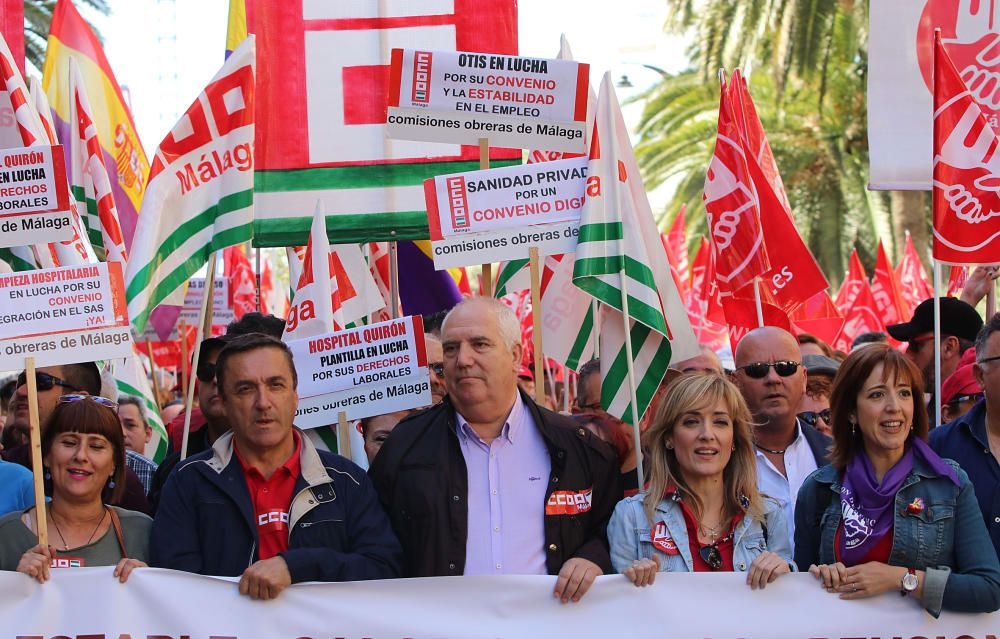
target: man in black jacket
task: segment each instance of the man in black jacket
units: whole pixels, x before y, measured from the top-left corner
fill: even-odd
[[[579,600],[601,572],[612,572],[606,538],[606,525],[620,492],[618,465],[610,448],[573,421],[539,406],[517,389],[517,378],[522,352],[518,320],[507,306],[492,299],[477,298],[463,301],[450,312],[442,328],[445,384],[449,393],[442,403],[400,422],[383,446],[369,472],[404,550],[404,576],[499,574],[559,574],[553,595],[565,602]]]

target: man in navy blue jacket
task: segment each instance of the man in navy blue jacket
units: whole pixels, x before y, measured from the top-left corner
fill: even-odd
[[[292,425],[298,401],[296,372],[290,351],[283,342],[264,334],[248,334],[230,340],[218,356],[216,372],[218,387],[232,431],[216,440],[212,448],[180,463],[166,482],[150,538],[151,565],[209,575],[240,576],[239,591],[256,599],[274,599],[288,584],[306,581],[347,581],[399,577],[402,551],[366,473],[345,458],[317,449]]]
[[[930,434],[930,445],[940,456],[952,459],[960,464],[972,483],[995,550],[1000,555],[1000,442],[1000,314],[996,314],[984,325],[975,339],[976,363],[972,371],[984,392],[984,398],[976,403],[970,411],[949,424],[933,429]]]

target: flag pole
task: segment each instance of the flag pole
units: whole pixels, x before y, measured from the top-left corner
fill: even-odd
[[[157,370],[153,353],[153,349],[150,340],[145,340],[145,342],[150,361],[150,368],[154,395],[157,407],[157,411],[161,409],[162,403],[161,396],[162,392],[159,381],[157,377]]]
[[[398,260],[398,246],[396,240],[388,242],[389,255],[390,289],[390,318],[397,319],[399,315],[399,297]]]
[[[935,426],[940,426],[942,409],[940,389],[941,363],[940,355],[941,333],[940,310],[941,268],[940,262],[932,256],[933,282],[933,329],[934,367],[934,382],[933,389],[935,409]]]
[[[261,275],[262,271],[261,266],[261,247],[254,247],[255,255],[255,293],[256,311],[261,313]],[[252,244],[249,241],[248,244]]]
[[[532,310],[532,337],[534,360],[535,392],[535,402],[544,406],[545,395],[544,380],[540,384],[537,378],[540,374],[544,377],[542,342],[541,311],[540,292],[540,262],[539,251],[537,247],[529,247],[529,261]]]
[[[493,297],[493,282],[492,263],[482,263],[482,269],[480,295],[486,297]],[[489,138],[479,138],[479,150],[480,170],[490,169],[489,144]]]
[[[624,341],[626,349],[627,373],[629,385],[634,446],[637,464],[638,484],[641,490],[644,485],[644,473],[642,457],[641,440],[639,425],[637,394],[637,388],[635,378],[633,351],[633,347],[631,339],[628,306],[627,281],[623,260],[619,273],[621,284],[622,313],[624,328]]]
[[[754,291],[755,305],[758,322],[758,327],[764,327],[764,323],[761,297],[759,288],[760,282],[760,276],[754,278],[753,285],[754,283]]]
[[[203,297],[199,311],[199,319],[196,329],[196,338],[192,360],[191,369],[192,373],[189,377],[185,398],[185,414],[181,447],[180,452],[180,461],[186,460],[189,440],[195,382],[197,378],[196,373],[200,357],[201,343],[204,339],[206,322],[211,326],[212,314],[207,310],[214,307],[212,298],[214,294],[214,282],[218,253],[214,250],[209,259],[207,274],[207,280]]]
[[[339,454],[349,460],[353,461],[352,454],[352,449],[350,441],[350,430],[345,411],[338,411],[338,440]]]
[[[186,337],[187,327],[185,322],[181,320],[178,326],[178,333],[180,341],[181,359],[180,373],[181,390],[182,396],[185,400],[186,405],[186,395],[188,372],[188,347]]]
[[[986,297],[986,305],[985,309],[987,322],[996,312],[996,288],[997,280],[994,279],[989,286]],[[995,270],[998,267],[994,267]]]
[[[34,357],[25,357],[25,373],[27,385],[28,397],[29,426],[30,444],[36,512],[35,518],[38,544],[48,547],[47,515],[43,476],[44,472],[41,448],[41,440],[35,362]]]

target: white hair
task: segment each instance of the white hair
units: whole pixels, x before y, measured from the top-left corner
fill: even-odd
[[[449,320],[456,311],[466,306],[474,304],[485,304],[496,318],[498,331],[507,351],[512,350],[515,344],[519,344],[521,340],[520,322],[511,308],[503,302],[493,298],[481,297],[465,298],[449,311],[442,323],[441,330],[443,336]]]

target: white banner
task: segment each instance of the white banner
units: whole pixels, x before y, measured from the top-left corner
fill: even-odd
[[[452,236],[432,243],[432,252],[435,268],[439,270],[484,263],[523,259],[528,259],[530,247],[538,247],[540,256],[574,253],[578,242],[579,220],[566,222],[500,230],[487,233]]]
[[[0,573],[1,639],[107,638],[282,639],[376,638],[381,639],[534,639],[545,636],[604,639],[611,637],[669,637],[673,639],[796,639],[920,637],[994,639],[1000,626],[1000,614],[962,614],[945,611],[937,620],[922,610],[914,599],[891,592],[870,600],[845,601],[821,589],[809,574],[785,575],[762,591],[751,592],[740,573],[659,574],[656,585],[638,590],[619,575],[600,577],[581,602],[563,605],[552,596],[555,576],[453,577],[294,585],[273,601],[257,602],[239,594],[235,581],[156,569],[137,569],[126,584],[119,584],[109,568],[54,569],[51,582],[41,585],[18,573]]]
[[[426,368],[422,368],[417,374],[388,383],[350,388],[342,391],[304,398],[300,397],[294,423],[298,428],[309,429],[333,425],[337,424],[337,413],[343,411],[347,420],[357,420],[366,417],[428,406],[432,404],[429,382],[429,375]]]
[[[0,247],[20,246],[73,239],[73,232],[63,150],[62,145],[55,146],[21,147],[0,150]]]
[[[882,190],[930,190],[932,166],[932,100],[931,85],[933,31],[939,27],[947,51],[995,130],[1000,131],[1000,84],[997,80],[1000,69],[1000,3],[962,0],[879,0],[870,3],[870,26],[868,68],[868,129],[870,153],[870,188]]]
[[[588,92],[589,65],[567,60],[555,60],[470,52],[393,49],[392,56],[386,135],[393,138],[478,145],[478,139],[489,138],[491,146],[527,148],[584,153],[586,149],[586,115]]]

